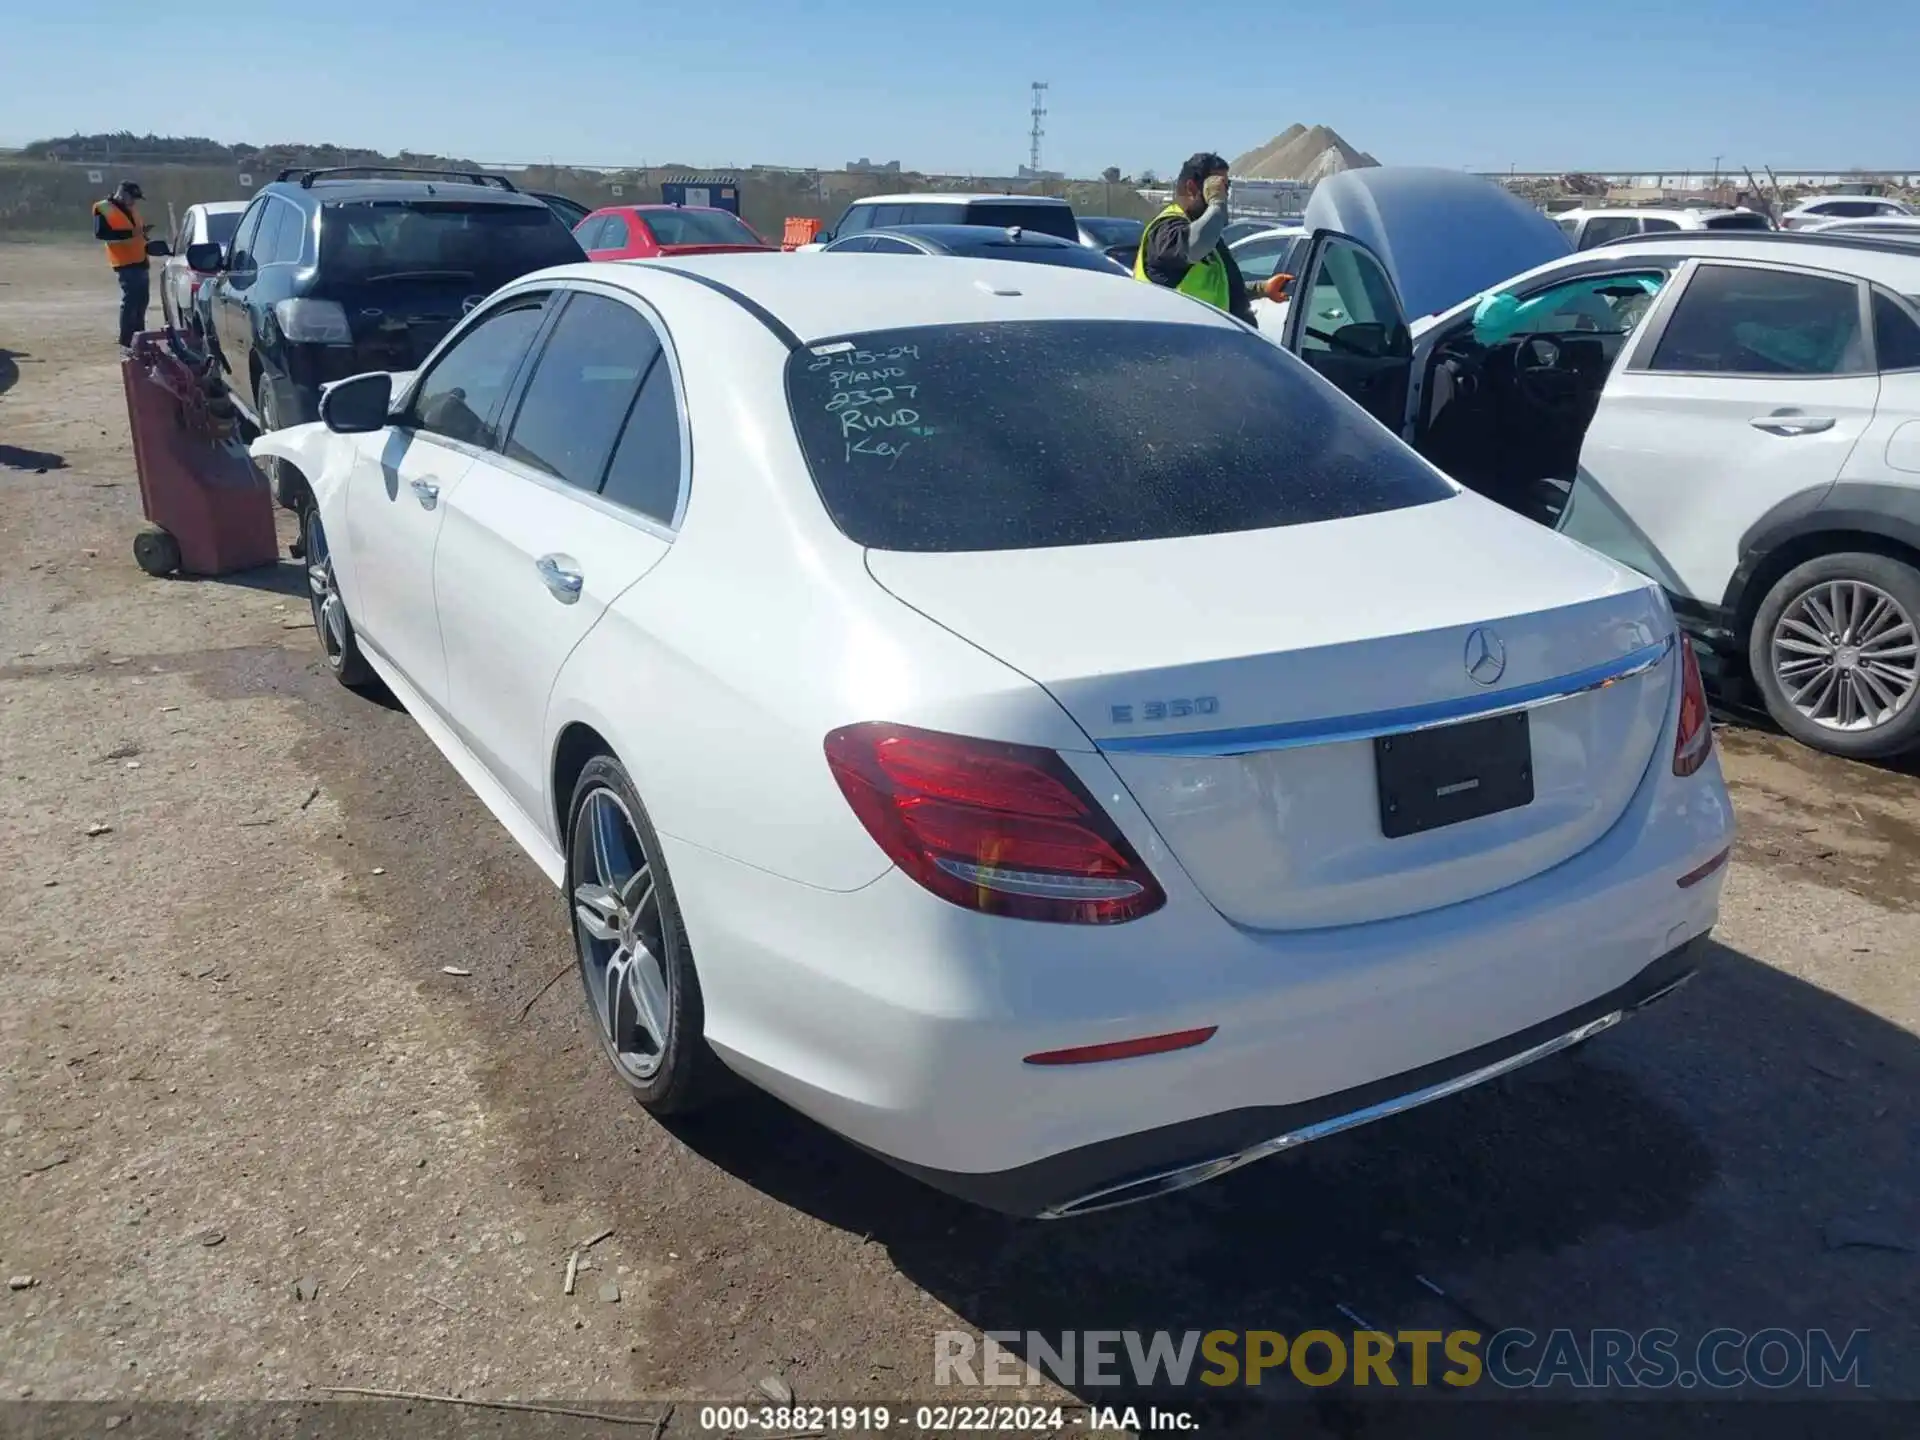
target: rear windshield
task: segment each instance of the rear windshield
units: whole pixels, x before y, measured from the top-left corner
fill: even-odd
[[[1709,216],[1705,221],[1706,228],[1713,230],[1769,230],[1773,227],[1767,217],[1757,213],[1732,214]]]
[[[930,552],[986,551],[1123,542],[1289,526],[1409,507],[1448,498],[1453,489],[1391,434],[1267,339],[1227,326],[1079,320],[956,325],[871,332],[799,349],[788,363],[788,396],[802,448],[825,507],[842,532],[859,544],[883,550]]]
[[[681,210],[647,210],[640,215],[660,245],[759,245],[764,243],[745,223],[729,212],[711,209],[685,209]]]
[[[369,282],[391,277],[469,279],[487,291],[533,270],[583,260],[584,254],[562,221],[545,204],[495,205],[465,201],[373,200],[326,205],[321,232],[321,270],[330,282]]]
[[[1137,242],[1142,238],[1145,223],[1139,220],[1109,217],[1081,217],[1078,222],[1079,226],[1101,246],[1110,246]]]
[[[1000,228],[1018,227],[1078,242],[1077,223],[1070,207],[1062,204],[1025,204],[976,201],[966,205],[963,223]]]
[[[224,246],[229,244],[235,235],[244,211],[203,213],[202,221],[206,232],[206,242]]]

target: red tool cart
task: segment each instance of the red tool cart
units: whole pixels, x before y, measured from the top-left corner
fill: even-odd
[[[170,347],[166,331],[140,333],[121,363],[144,515],[153,525],[134,538],[135,561],[149,574],[218,575],[275,563],[279,552],[273,500],[267,482],[232,434],[232,420],[218,415],[195,367]]]

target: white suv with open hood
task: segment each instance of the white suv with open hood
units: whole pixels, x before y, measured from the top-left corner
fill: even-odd
[[[1814,747],[1861,758],[1890,756],[1920,746],[1920,248],[1891,240],[1738,231],[1653,233],[1533,265],[1478,294],[1456,287],[1445,310],[1408,323],[1432,298],[1404,306],[1399,274],[1437,235],[1471,228],[1476,210],[1499,218],[1506,198],[1469,176],[1432,188],[1439,218],[1423,226],[1417,207],[1392,211],[1398,225],[1372,241],[1319,229],[1295,285],[1314,305],[1292,307],[1277,338],[1460,482],[1658,579],[1719,670],[1752,683],[1782,728]],[[1356,171],[1333,179],[1364,185],[1382,172]]]

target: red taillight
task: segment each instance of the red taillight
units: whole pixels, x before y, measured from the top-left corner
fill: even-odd
[[[1703,766],[1712,750],[1713,734],[1705,691],[1697,660],[1691,644],[1682,635],[1678,641],[1681,657],[1683,682],[1672,772],[1679,777],[1690,776]]]
[[[826,737],[825,752],[831,771],[859,820],[890,858],[922,886],[956,905],[995,915],[1054,922],[1115,923],[1146,915],[1164,904],[1165,895],[1138,855],[1058,755],[1045,749],[960,737],[881,722],[837,729]]]

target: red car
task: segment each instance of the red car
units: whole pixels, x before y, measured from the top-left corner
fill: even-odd
[[[643,204],[608,207],[592,212],[573,229],[574,237],[592,260],[623,260],[694,254],[776,250],[735,214],[720,208]]]

